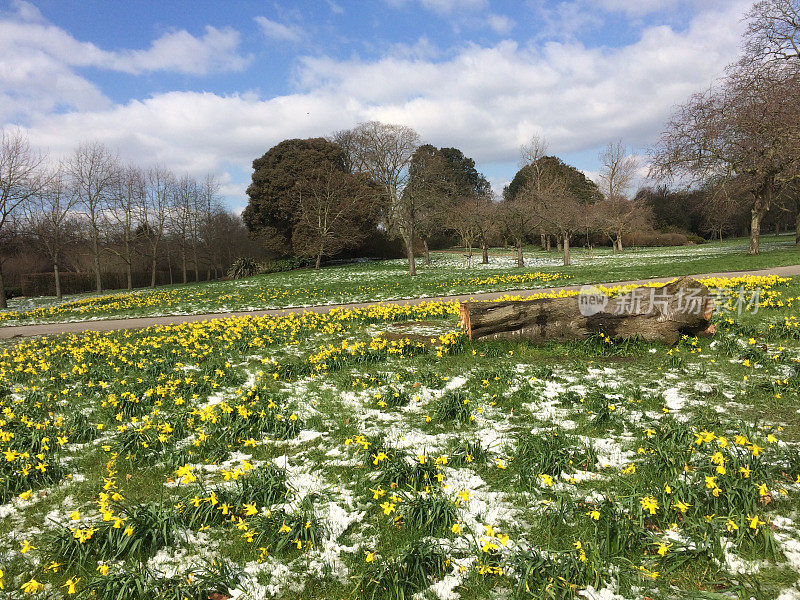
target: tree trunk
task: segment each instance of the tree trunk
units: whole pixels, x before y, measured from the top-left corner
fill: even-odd
[[[545,237],[545,249],[547,253],[551,252],[551,238],[548,234]]]
[[[540,236],[540,240],[541,250],[549,250],[548,245],[545,234],[541,232]]]
[[[427,267],[431,264],[430,259],[430,253],[428,243],[427,244],[427,239],[424,238],[422,239],[424,251],[424,263]]]
[[[522,241],[518,240],[515,244],[517,256],[517,267],[524,268],[524,257],[522,247]]]
[[[751,223],[748,254],[755,255],[760,253],[760,232],[761,220],[766,212],[755,208],[751,210]]]
[[[196,247],[193,251],[193,261],[195,269],[195,282],[199,282],[200,281],[199,276],[199,261],[197,252]]]
[[[60,300],[62,296],[60,281],[60,276],[57,259],[55,259],[53,266],[54,278],[55,290],[56,298]]]
[[[157,257],[157,246],[154,246],[152,259],[151,266],[151,279],[150,288],[154,288],[156,284]]]
[[[618,233],[617,238],[617,242],[618,252],[622,253],[623,249],[623,246],[622,233]]]
[[[4,309],[8,307],[6,296],[4,283],[2,269],[2,261],[0,261],[0,308]]]
[[[322,252],[321,251],[317,253],[317,254],[315,262],[315,270],[319,270],[320,268],[322,256]]]
[[[715,330],[710,321],[714,306],[714,299],[707,288],[690,277],[682,277],[660,289],[643,287],[611,300],[599,294],[583,294],[576,297],[494,302],[467,302],[461,304],[461,326],[470,339],[525,339],[537,342],[579,340],[601,333],[618,340],[639,337],[648,341],[659,341],[674,345],[684,335],[713,334]]]
[[[569,239],[569,234],[564,234],[562,247],[563,249],[563,265],[567,266],[571,265],[571,261]]]
[[[488,245],[485,239],[486,238],[484,238],[481,243],[482,255],[482,264],[489,264],[488,253]]]
[[[416,269],[414,251],[413,245],[414,241],[413,231],[407,235],[403,236],[404,243],[406,247],[407,256],[408,264],[408,276],[416,276]]]
[[[186,251],[184,247],[181,252],[183,282],[185,285],[188,281],[187,268],[187,260]]]
[[[99,243],[97,237],[97,231],[93,229],[92,240],[92,245],[94,264],[96,291],[99,294],[102,290],[102,286],[100,268]]]
[[[562,239],[560,235],[558,235],[557,238],[557,251],[558,253],[562,253],[563,252],[562,243]]]
[[[798,209],[798,212],[796,216],[795,223],[796,236],[795,239],[795,245],[796,247],[800,247],[800,209]]]

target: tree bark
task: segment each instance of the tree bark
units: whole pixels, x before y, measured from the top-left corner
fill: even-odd
[[[428,243],[427,244],[427,239],[424,238],[422,239],[424,251],[424,263],[427,267],[431,264],[430,259],[430,253]]]
[[[488,253],[488,245],[484,237],[481,242],[482,256],[482,264],[489,264]]]
[[[416,276],[416,269],[414,251],[413,244],[414,240],[413,231],[408,234],[403,236],[404,244],[406,248],[408,264],[408,276]]]
[[[99,246],[97,237],[97,233],[95,229],[92,236],[92,247],[93,251],[94,265],[96,288],[96,292],[99,294],[102,290],[102,286],[100,268]]]
[[[60,276],[57,259],[55,259],[53,266],[54,278],[55,290],[56,298],[60,300],[62,296],[60,281]]]
[[[598,295],[582,295],[577,297],[495,302],[469,302],[461,304],[461,326],[471,339],[527,339],[535,342],[581,340],[601,332],[613,339],[629,339],[639,337],[648,341],[659,341],[671,344],[677,343],[682,335],[713,334],[715,330],[709,323],[714,307],[714,300],[707,288],[690,277],[683,277],[661,288],[640,288],[622,296],[610,300]]]
[[[795,239],[795,245],[796,247],[800,247],[800,209],[798,209],[798,212],[796,216],[795,223],[796,236]]]
[[[546,235],[545,240],[545,249],[547,253],[551,252],[551,237],[548,235]]]
[[[522,243],[519,239],[515,244],[517,256],[517,267],[521,268],[525,266],[524,263],[524,257],[522,247]]]
[[[156,284],[157,255],[157,246],[153,248],[153,255],[151,265],[151,279],[150,288],[154,288]]]
[[[540,240],[541,250],[546,250],[547,248],[547,242],[545,238],[546,237],[544,233],[540,233]]]
[[[755,208],[751,210],[751,223],[748,254],[755,255],[760,254],[760,234],[761,220],[765,213],[765,211]]]
[[[6,296],[3,276],[2,269],[2,261],[0,261],[0,308],[4,309],[8,307]]]
[[[564,234],[562,247],[563,249],[563,265],[567,266],[571,265],[571,261],[569,239],[569,234]]]
[[[317,254],[315,262],[315,270],[319,270],[321,263],[322,253],[321,251],[317,253]]]
[[[182,265],[182,269],[183,283],[186,284],[188,280],[187,269],[187,262],[186,251],[184,247],[181,253]]]

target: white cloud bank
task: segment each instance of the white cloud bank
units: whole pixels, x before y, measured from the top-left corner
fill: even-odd
[[[60,77],[69,112],[56,114],[46,103],[31,108],[27,114],[32,141],[50,149],[54,155],[67,152],[81,139],[98,139],[120,150],[125,157],[145,163],[160,162],[176,169],[198,174],[210,170],[224,170],[233,165],[247,172],[253,159],[284,138],[323,135],[368,119],[404,123],[417,129],[432,144],[459,147],[480,164],[516,161],[518,146],[537,130],[549,139],[553,153],[587,150],[620,138],[633,147],[653,142],[673,106],[710,83],[735,56],[742,26],[740,19],[749,2],[729,2],[723,8],[701,12],[681,33],[665,26],[646,28],[637,43],[621,48],[588,48],[578,43],[549,43],[539,48],[506,41],[490,46],[471,45],[449,53],[444,61],[401,52],[372,61],[304,57],[298,64],[299,90],[294,94],[267,99],[248,93],[229,95],[175,91],[117,105],[112,104],[88,81],[72,73],[70,66],[49,57],[47,76],[32,66],[19,83],[31,95]],[[33,42],[23,57],[34,62],[54,41]],[[115,52],[116,64],[141,69],[148,61]],[[7,87],[8,70],[0,65],[0,96]],[[86,43],[78,47],[89,62],[97,49]],[[80,44],[58,30],[62,44]]]

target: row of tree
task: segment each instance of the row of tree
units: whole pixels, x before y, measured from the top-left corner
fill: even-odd
[[[488,180],[476,170],[474,161],[457,148],[438,148],[429,144],[420,144],[418,134],[407,126],[368,122],[325,138],[284,140],[254,162],[253,180],[247,191],[251,200],[243,215],[249,229],[271,239],[300,256],[314,257],[318,269],[322,259],[359,244],[376,227],[402,240],[408,260],[409,275],[416,274],[415,253],[418,242],[428,263],[430,242],[445,233],[458,238],[471,256],[473,247],[480,246],[486,263],[490,241],[513,242],[517,249],[518,265],[523,266],[522,246],[537,238],[548,251],[553,238],[564,253],[564,265],[570,264],[570,240],[576,233],[604,235],[620,251],[624,233],[649,226],[649,214],[644,202],[627,198],[638,165],[621,142],[609,145],[600,157],[603,167],[600,177],[601,189],[577,169],[546,153],[548,144],[537,136],[521,148],[520,169],[501,197],[494,197]]]
[[[0,140],[0,235],[4,259],[22,248],[31,247],[46,256],[52,268],[56,295],[61,298],[61,270],[63,265],[76,263],[76,254],[89,250],[96,292],[102,290],[102,276],[110,257],[123,268],[127,288],[132,289],[134,266],[147,262],[151,286],[155,286],[160,262],[168,261],[171,270],[174,261],[184,283],[188,280],[189,264],[197,281],[202,267],[218,275],[236,258],[225,250],[231,247],[232,238],[246,236],[238,217],[227,213],[220,204],[218,182],[210,175],[199,181],[186,175],[178,176],[164,167],[143,168],[122,162],[115,153],[100,143],[81,143],[66,160],[54,164],[31,147],[25,135],[16,131],[3,131]],[[5,307],[5,294],[0,260],[0,306]]]
[[[749,212],[750,253],[758,253],[761,224],[771,207],[800,220],[797,183],[800,176],[800,11],[796,0],[761,0],[751,9],[744,55],[718,84],[694,97],[676,111],[652,153],[650,175],[654,183],[631,198],[627,197],[639,166],[621,142],[610,144],[600,156],[602,168],[596,184],[556,157],[547,155],[547,143],[537,136],[521,148],[520,170],[499,199],[492,197],[488,182],[460,150],[421,144],[420,136],[410,127],[371,121],[323,138],[283,141],[253,163],[254,172],[244,219],[249,229],[289,243],[296,254],[314,256],[318,267],[322,258],[359,244],[362,236],[375,227],[403,241],[411,275],[415,274],[414,245],[420,240],[427,258],[428,240],[445,230],[457,235],[468,248],[479,243],[485,250],[490,235],[514,242],[522,265],[522,245],[538,237],[545,249],[555,237],[568,265],[570,240],[580,231],[590,244],[592,232],[607,238],[618,252],[625,235],[656,223],[662,228],[718,235],[739,229],[745,215]]]

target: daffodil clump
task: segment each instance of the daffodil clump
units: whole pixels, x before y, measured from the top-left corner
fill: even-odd
[[[800,338],[793,306],[799,287],[792,281],[747,278],[708,281],[722,302],[738,302],[741,289],[765,288],[768,302],[715,315],[715,338],[685,337],[672,347],[599,335],[585,341],[535,346],[505,342],[472,343],[457,331],[458,305],[452,302],[378,306],[282,316],[233,318],[147,329],[32,338],[5,345],[0,356],[0,587],[8,598],[146,599],[303,597],[308,598],[510,597],[574,599],[602,593],[611,597],[688,597],[712,588],[716,594],[777,597],[800,578],[795,558],[800,464],[797,401],[800,397]],[[761,569],[757,583],[741,573]]]

